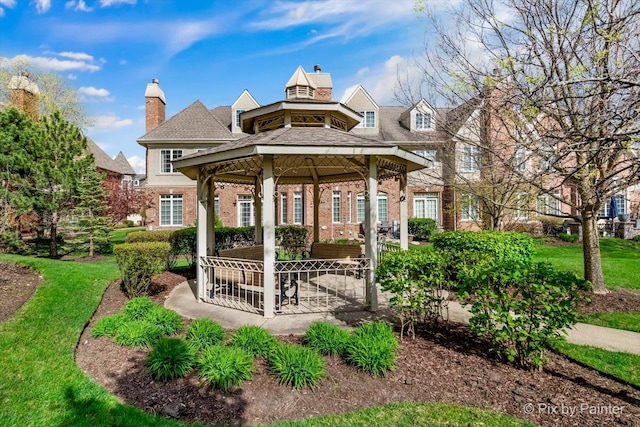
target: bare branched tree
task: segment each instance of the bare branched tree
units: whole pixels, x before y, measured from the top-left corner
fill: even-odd
[[[463,123],[446,114],[440,126],[449,132],[453,146],[445,151],[455,153],[465,146],[476,146],[481,156],[480,179],[468,179],[469,183],[481,183],[487,191],[492,184],[486,176],[502,177],[501,185],[495,185],[498,195],[509,195],[508,187],[514,194],[540,194],[557,199],[565,208],[563,214],[582,222],[585,278],[593,282],[595,292],[607,292],[603,278],[597,225],[598,213],[611,197],[640,182],[640,162],[636,155],[640,138],[640,3],[633,0],[463,0],[451,5],[447,11],[430,11],[427,2],[416,3],[429,18],[428,42],[425,54],[419,61],[426,88],[437,94],[437,101],[451,107],[466,106],[480,112],[474,121],[471,115],[460,115],[467,120]],[[514,208],[512,196],[502,200],[495,195],[488,198],[496,205]],[[453,168],[457,185],[465,180],[459,169]]]

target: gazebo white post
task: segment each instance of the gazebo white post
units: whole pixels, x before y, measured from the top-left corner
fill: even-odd
[[[314,223],[313,234],[313,242],[319,242],[320,240],[319,235],[320,237],[320,196],[319,181],[316,179],[314,179],[313,188],[313,217]]]
[[[215,255],[215,188],[215,182],[211,179],[208,186],[208,193],[207,216],[207,227],[206,231],[207,241],[207,256],[211,256]]]
[[[378,183],[377,172],[377,160],[376,156],[369,156],[368,168],[369,172],[367,179],[368,183],[367,188],[369,197],[365,197],[365,235],[366,239],[365,246],[365,255],[370,261],[370,269],[366,277],[366,301],[371,311],[375,311],[378,307],[376,283],[375,282],[375,270],[377,266],[377,259],[378,255],[377,244],[377,190]]]
[[[264,222],[263,257],[264,263],[263,267],[264,279],[264,317],[269,318],[274,317],[275,301],[275,270],[274,266],[275,260],[275,220],[274,197],[274,188],[273,159],[273,155],[265,155],[263,159],[263,175],[262,179]]]
[[[259,245],[263,243],[262,229],[263,219],[262,221],[263,211],[263,203],[261,202],[260,191],[260,187],[258,179],[256,179],[254,187],[254,195],[255,193],[254,202],[254,217],[255,215],[254,224],[255,222],[254,230],[255,234],[254,239],[256,244]]]
[[[408,249],[408,213],[407,190],[407,177],[405,172],[400,177],[399,181],[400,207],[400,248],[404,250]]]
[[[198,259],[197,278],[198,300],[204,299],[205,294],[206,282],[206,278],[204,269],[202,265],[202,259],[207,256],[207,229],[212,225],[208,223],[208,189],[206,183],[206,178],[201,170],[198,175],[197,186],[197,255]]]

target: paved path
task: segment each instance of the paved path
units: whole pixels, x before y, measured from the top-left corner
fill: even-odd
[[[321,320],[344,327],[352,327],[360,323],[372,320],[382,319],[391,320],[394,316],[388,308],[382,308],[374,313],[365,311],[342,313],[322,313],[287,315],[276,316],[270,319],[266,319],[260,315],[240,311],[197,301],[191,287],[188,282],[183,282],[174,289],[165,302],[165,306],[188,318],[202,318],[207,317],[217,321],[226,329],[236,329],[244,325],[255,325],[264,327],[275,335],[303,334],[313,322]],[[631,353],[640,355],[640,334],[632,332],[586,324],[578,323],[567,333],[567,341],[571,343],[598,347],[608,350]],[[470,316],[469,311],[456,302],[449,302],[449,320],[454,322],[468,323]]]

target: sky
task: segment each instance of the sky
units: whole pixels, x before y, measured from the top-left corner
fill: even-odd
[[[201,0],[0,0],[0,63],[24,59],[37,71],[58,73],[77,94],[92,125],[84,132],[113,158],[121,150],[138,173],[144,173],[144,148],[135,141],[145,134],[144,90],[152,78],[158,78],[166,98],[167,119],[198,99],[210,108],[232,104],[245,88],[262,106],[284,98],[284,85],[299,65],[311,73],[316,63],[332,76],[333,84],[333,100],[339,100],[360,83],[380,105],[399,105],[393,94],[399,74],[416,73],[414,59],[423,54],[427,23],[414,10],[415,0]]]

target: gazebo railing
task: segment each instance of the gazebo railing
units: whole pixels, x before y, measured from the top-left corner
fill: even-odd
[[[275,306],[277,314],[286,314],[359,310],[366,307],[366,289],[370,266],[370,260],[365,257],[356,260],[344,259],[313,259],[294,261],[276,261],[274,265],[275,269]],[[199,297],[205,302],[254,313],[264,313],[264,265],[263,261],[237,259],[233,258],[203,257],[200,265],[205,271],[205,290]]]

